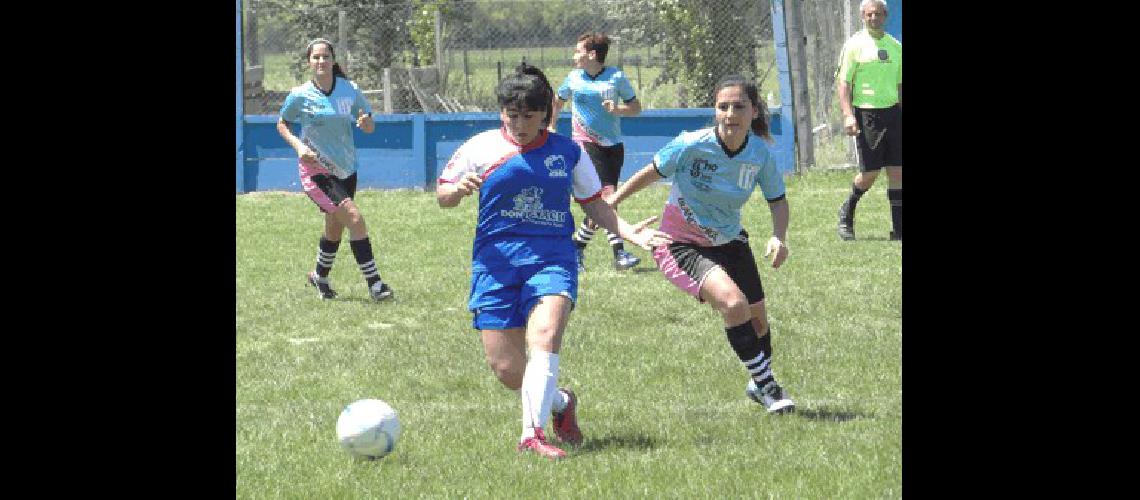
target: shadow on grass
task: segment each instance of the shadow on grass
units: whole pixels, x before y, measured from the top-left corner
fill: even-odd
[[[892,242],[895,240],[890,240],[888,236],[871,236],[867,237],[861,236],[857,236],[854,241],[859,242],[857,241],[872,242],[872,241],[879,242],[888,241]]]
[[[657,447],[657,442],[652,438],[646,435],[615,435],[611,436],[605,436],[598,438],[591,438],[587,437],[582,444],[575,450],[579,453],[584,454],[606,449],[617,448],[622,448],[640,450],[649,450]]]
[[[364,304],[371,304],[382,305],[395,303],[399,299],[395,296],[379,301],[374,300],[369,297],[352,297],[338,296],[333,299],[329,299],[330,302],[352,302]]]
[[[826,407],[813,409],[797,408],[794,414],[802,418],[819,421],[827,421],[844,422],[861,418],[871,418],[873,415],[857,412]]]

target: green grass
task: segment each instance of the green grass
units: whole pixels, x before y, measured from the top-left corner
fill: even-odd
[[[885,240],[891,226],[884,182],[878,183],[859,205],[856,242],[841,242],[835,234],[835,211],[849,191],[852,170],[808,173],[788,180],[792,219],[789,235],[790,258],[780,270],[761,269],[774,336],[775,372],[798,404],[798,414],[772,417],[743,396],[746,374],[728,345],[719,315],[670,286],[640,248],[632,251],[644,261],[633,273],[610,270],[609,248],[601,238],[588,247],[578,306],[571,317],[562,350],[560,383],[574,388],[581,398],[579,417],[587,441],[557,464],[512,451],[520,430],[520,403],[516,394],[501,387],[485,364],[480,341],[465,308],[476,203],[470,198],[454,209],[439,209],[431,192],[362,190],[356,198],[368,222],[381,274],[396,289],[395,301],[371,303],[347,244],[342,245],[331,278],[341,297],[322,302],[302,279],[314,263],[322,219],[314,205],[300,193],[255,193],[236,196],[236,433],[237,498],[508,497],[656,497],[901,498],[901,244]],[[376,462],[354,462],[337,446],[334,421],[345,404],[361,398],[381,398],[398,409],[404,432],[392,455]],[[668,189],[654,185],[623,204],[622,213],[631,222],[659,213]],[[770,231],[770,215],[759,195],[754,195],[743,216],[758,257]]]

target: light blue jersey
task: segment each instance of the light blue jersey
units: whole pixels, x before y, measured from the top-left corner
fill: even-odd
[[[564,102],[572,99],[572,138],[579,142],[592,142],[602,146],[612,146],[621,142],[620,117],[606,111],[602,104],[602,100],[613,100],[617,102],[628,103],[637,98],[631,83],[621,70],[611,66],[605,66],[595,78],[588,75],[584,69],[575,69],[569,73],[557,91],[557,97]]]
[[[327,96],[311,81],[293,88],[281,108],[280,117],[289,123],[301,123],[301,140],[321,157],[321,163],[339,178],[346,178],[355,173],[358,167],[353,137],[353,128],[360,110],[371,114],[371,107],[355,83],[340,77],[335,77],[332,91]]]
[[[654,166],[660,175],[673,179],[671,191],[662,216],[660,230],[670,234],[674,241],[704,246],[722,245],[740,237],[742,229],[741,209],[758,185],[767,201],[775,201],[785,196],[785,184],[771,152],[762,138],[749,132],[743,149],[731,156],[727,154],[713,126],[705,129],[682,133],[657,152],[653,158]]]

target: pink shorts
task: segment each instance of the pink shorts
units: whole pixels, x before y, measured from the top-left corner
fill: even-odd
[[[298,160],[298,171],[300,176],[302,187],[307,196],[325,213],[334,213],[344,201],[352,198],[355,194],[358,175],[354,173],[346,179],[339,179],[333,175],[326,169],[315,162],[310,163]]]

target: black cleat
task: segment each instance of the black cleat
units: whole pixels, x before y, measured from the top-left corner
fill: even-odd
[[[839,221],[838,224],[837,231],[841,239],[847,241],[854,240],[855,236],[853,230],[854,223],[853,218],[847,209],[848,208],[845,202],[840,208],[838,214]]]
[[[326,300],[334,298],[338,295],[331,287],[327,277],[321,277],[313,271],[310,271],[307,276],[308,285],[316,288],[321,298]]]
[[[370,297],[376,301],[381,301],[389,298],[393,296],[393,291],[386,283],[381,281],[374,284],[370,288]]]

